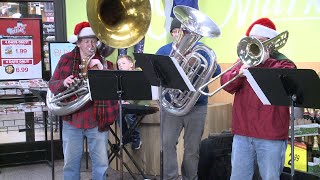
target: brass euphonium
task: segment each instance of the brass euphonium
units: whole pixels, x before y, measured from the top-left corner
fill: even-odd
[[[208,93],[203,91],[205,87],[206,87],[211,83],[219,78],[228,71],[230,70],[241,63],[246,65],[249,67],[253,67],[258,65],[262,63],[265,53],[268,52],[271,54],[275,51],[276,51],[283,47],[286,43],[288,39],[288,35],[289,35],[288,31],[284,31],[275,37],[266,41],[262,42],[261,43],[258,39],[251,37],[246,37],[242,38],[238,44],[237,51],[238,56],[240,60],[240,61],[236,63],[222,72],[217,76],[213,78],[205,84],[199,88],[199,90],[203,95],[212,96],[219,92],[221,90],[226,86],[242,75],[243,74],[239,74],[214,91],[210,93]]]
[[[141,40],[147,32],[151,19],[151,8],[149,0],[130,1],[124,0],[87,0],[87,12],[88,20],[92,29],[100,41],[109,46],[115,48],[124,48],[132,46]],[[70,114],[76,111],[85,105],[90,99],[86,75],[87,71],[87,66],[92,58],[94,57],[95,53],[87,60],[85,64],[81,64],[79,68],[82,70],[82,78],[75,80],[75,83],[64,91],[54,96],[49,89],[47,93],[47,106],[51,113],[61,116]],[[65,100],[76,95],[76,99],[68,102]]]
[[[71,85],[64,91],[55,95],[48,88],[46,100],[47,106],[51,113],[55,115],[61,116],[70,114],[76,111],[82,107],[90,100],[90,96],[88,88],[87,75],[88,66],[90,62],[95,55],[95,51],[92,49],[89,50],[92,51],[92,55],[90,57],[81,60],[81,65],[80,63],[79,68],[82,72],[78,74],[80,78],[74,78],[74,83]],[[77,97],[73,100],[67,100],[74,97]]]
[[[217,66],[216,61],[216,56],[213,50],[202,44],[195,45],[202,37],[218,37],[220,34],[220,29],[209,17],[197,10],[186,6],[176,6],[174,9],[174,13],[176,17],[182,24],[179,39],[173,43],[173,49],[169,57],[175,58],[184,71],[197,92],[183,91],[175,89],[165,88],[161,94],[163,96],[162,105],[167,112],[178,116],[182,116],[187,114],[195,104],[201,94],[197,90],[201,86],[211,78],[215,71]],[[207,61],[203,55],[199,53],[201,51],[208,55],[209,61]],[[170,99],[164,98],[169,95]]]

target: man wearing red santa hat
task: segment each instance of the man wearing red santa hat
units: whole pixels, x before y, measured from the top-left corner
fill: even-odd
[[[64,116],[62,116],[63,122],[62,136],[63,140],[64,166],[64,180],[80,180],[80,164],[83,152],[83,147],[84,137],[86,136],[88,144],[90,156],[92,161],[92,179],[97,180],[105,180],[108,166],[107,143],[108,145],[108,131],[109,127],[115,120],[118,114],[118,106],[117,101],[90,101],[75,112]],[[86,69],[97,69],[101,70],[104,68],[102,58],[96,50],[96,46],[98,40],[91,28],[89,22],[80,22],[75,27],[74,34],[69,38],[69,42],[76,44],[76,46],[72,51],[62,55],[57,65],[53,75],[49,82],[49,87],[53,94],[57,94],[67,89],[73,83],[75,78],[81,78],[79,75],[86,64],[90,61]],[[108,61],[105,63],[109,69],[113,68],[113,64]]]
[[[232,147],[231,165],[232,164],[231,180],[239,179],[244,180],[252,179],[256,162],[258,164],[260,175],[263,180],[275,180],[279,179],[284,166],[285,154],[287,144],[289,123],[290,119],[288,107],[267,105],[263,105],[247,81],[245,76],[242,76],[223,88],[226,91],[235,95],[234,99],[232,117],[232,132],[234,135]],[[269,18],[261,18],[254,22],[247,30],[246,35],[256,38],[261,42],[276,37],[278,33],[274,24]],[[295,64],[284,56],[276,52],[276,55],[265,48],[265,55],[261,64],[257,65],[256,68],[296,68]],[[224,84],[237,75],[242,73],[242,71],[249,67],[241,63],[225,73],[221,78],[221,84]]]

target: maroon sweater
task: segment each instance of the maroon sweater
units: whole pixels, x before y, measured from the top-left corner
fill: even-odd
[[[107,100],[109,101],[90,101],[80,109],[70,115],[62,116],[62,119],[69,122],[73,126],[77,128],[85,129],[90,128],[99,127],[99,131],[104,131],[108,130],[110,125],[114,122],[118,115],[118,101]],[[75,47],[72,51],[62,55],[57,65],[53,75],[49,82],[49,87],[53,94],[57,94],[67,89],[64,87],[63,82],[68,76],[72,75],[75,77],[79,77],[79,73],[80,71],[79,67],[80,61],[80,57],[79,48]],[[113,69],[113,64],[107,60],[108,69]],[[99,59],[101,62],[101,57],[98,53],[93,59]]]
[[[255,93],[246,79],[246,77],[240,77],[225,87],[224,90],[232,94],[235,94],[234,99],[232,117],[232,131],[234,134],[239,135],[257,138],[272,140],[284,140],[288,138],[288,132],[290,116],[289,113],[289,107],[285,106],[281,106],[263,105],[262,103]],[[296,68],[295,64],[290,61],[284,60],[278,61],[280,60],[272,59],[270,58],[263,63],[255,67],[268,68]],[[241,62],[239,65],[226,72],[221,78],[221,84],[225,84],[229,80],[238,74],[241,66]]]

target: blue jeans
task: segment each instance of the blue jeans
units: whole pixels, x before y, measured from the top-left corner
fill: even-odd
[[[79,129],[74,127],[67,122],[63,120],[63,125],[62,134],[63,142],[64,164],[63,170],[65,180],[80,180],[80,169],[81,161],[83,153],[84,142],[84,138],[86,135],[88,144],[90,156],[92,163],[92,180],[106,180],[106,176],[108,165],[107,145],[108,143],[108,132],[99,132],[97,127],[90,129]]]
[[[263,180],[279,180],[281,174],[283,170],[285,158],[285,153],[287,145],[287,140],[269,140],[247,137],[238,135],[234,135],[232,147],[232,152],[231,163],[232,165],[231,180],[251,180],[253,176],[254,170],[254,165],[256,161],[259,168],[260,175]]]
[[[124,139],[124,144],[129,142],[138,143],[140,142],[140,131],[138,127],[137,127],[134,129],[133,129],[130,137],[124,135],[130,130],[128,129],[134,126],[137,120],[137,116],[134,114],[124,114],[123,117],[122,128],[122,132],[123,136],[124,136],[129,139]]]

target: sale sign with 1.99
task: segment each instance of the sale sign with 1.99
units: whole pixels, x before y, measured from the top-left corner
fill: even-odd
[[[0,29],[0,80],[25,79],[29,79],[42,78],[42,71],[41,54],[42,50],[40,44],[41,46],[40,31],[40,23],[39,19],[1,19],[0,21],[7,21],[2,23],[5,27]]]

